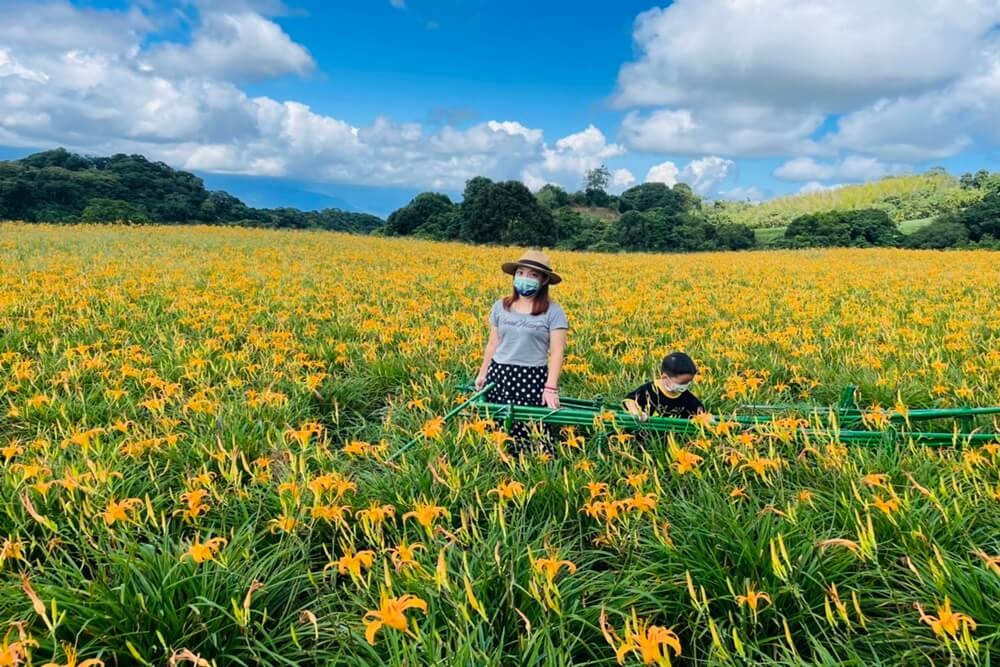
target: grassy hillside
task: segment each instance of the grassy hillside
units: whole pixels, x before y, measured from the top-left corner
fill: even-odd
[[[786,227],[765,227],[755,228],[754,232],[758,243],[765,246],[770,245],[783,236],[785,231]],[[937,217],[935,216],[926,217],[899,222],[898,225],[902,233],[908,235],[929,224]]]
[[[755,228],[785,227],[795,217],[806,214],[837,209],[844,210],[875,208],[884,210],[897,222],[927,218],[963,207],[982,196],[982,191],[974,189],[963,189],[955,178],[942,171],[933,170],[924,174],[890,177],[877,181],[830,190],[780,197],[760,204],[734,203],[725,205],[726,213],[731,220]]]

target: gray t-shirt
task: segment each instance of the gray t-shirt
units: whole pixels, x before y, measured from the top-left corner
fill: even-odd
[[[551,301],[547,312],[536,316],[504,310],[502,299],[493,304],[490,316],[490,323],[498,329],[500,341],[492,360],[501,364],[538,367],[547,365],[551,330],[569,328],[567,317],[561,306]]]

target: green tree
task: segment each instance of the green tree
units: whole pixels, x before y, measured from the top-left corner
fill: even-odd
[[[608,230],[607,224],[594,216],[584,215],[570,208],[561,208],[554,212],[558,240],[557,247],[562,249],[577,250],[587,249],[604,240]]]
[[[829,211],[801,216],[793,220],[785,230],[783,245],[794,247],[873,246],[892,246],[899,242],[901,235],[897,225],[891,220],[886,212],[878,209],[862,209],[850,211]]]
[[[432,218],[449,212],[454,208],[454,204],[447,195],[430,192],[425,192],[417,195],[408,204],[389,215],[385,227],[385,232],[390,235],[409,235],[428,223]]]
[[[750,249],[756,246],[756,236],[753,230],[745,225],[733,223],[724,223],[716,226],[718,243],[719,247],[732,250],[743,250]]]
[[[543,207],[521,181],[510,181],[495,183],[482,176],[468,180],[461,206],[461,239],[478,243],[499,243],[546,246],[555,244],[558,239],[556,226],[551,211]]]
[[[600,207],[606,206],[610,203],[611,199],[607,192],[611,177],[610,171],[603,163],[601,166],[587,171],[584,180],[584,198],[587,206]]]
[[[634,251],[649,249],[651,234],[651,228],[654,223],[646,213],[633,210],[624,213],[613,223],[611,232],[608,240],[625,250]]]
[[[39,153],[14,161],[0,162],[0,218],[48,222],[72,222],[84,219],[96,221],[127,219],[175,223],[203,222],[255,226],[317,228],[367,232],[385,223],[375,216],[332,209],[306,212],[288,208],[274,209],[253,209],[227,193],[206,191],[202,180],[190,173],[175,170],[160,162],[152,162],[140,155],[116,155],[108,157],[83,157],[62,149]]]
[[[1000,191],[994,190],[985,195],[980,201],[969,206],[959,214],[957,221],[967,228],[970,240],[978,242],[984,239],[1000,239]]]
[[[685,191],[678,189],[672,189],[664,183],[654,182],[648,182],[628,189],[619,196],[619,211],[624,212],[632,210],[642,212],[657,208],[665,210],[672,214],[684,212],[692,208],[692,203]]]
[[[969,232],[967,227],[951,217],[944,216],[917,230],[904,238],[903,245],[908,248],[919,249],[942,249],[963,246],[969,242]]]
[[[150,218],[146,211],[139,206],[120,200],[98,198],[90,201],[80,216],[81,222],[96,223],[120,222],[137,223],[148,223]]]
[[[551,210],[571,205],[571,200],[569,194],[563,189],[558,186],[551,184],[546,184],[535,195],[541,205]]]
[[[610,170],[603,164],[598,167],[588,170],[585,175],[584,186],[584,190],[598,190],[606,193],[611,177]]]

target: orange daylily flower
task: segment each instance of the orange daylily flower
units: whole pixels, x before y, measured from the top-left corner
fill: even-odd
[[[404,522],[411,517],[417,520],[427,531],[431,531],[435,520],[440,517],[451,516],[446,508],[423,502],[416,502],[413,510],[404,514],[403,519]]]
[[[618,664],[624,664],[625,659],[631,652],[641,659],[644,665],[670,665],[670,652],[677,656],[681,655],[681,646],[679,638],[672,629],[650,624],[648,620],[637,620],[634,610],[631,618],[627,619],[623,633],[625,639],[620,639],[612,628],[607,626],[605,615],[602,609],[599,622],[606,641],[615,649]]]
[[[115,501],[113,498],[108,501],[106,509],[101,513],[107,526],[111,526],[118,521],[128,521],[132,517],[128,514],[137,507],[142,505],[142,500],[138,498],[130,498],[119,501]]]
[[[487,495],[497,494],[499,500],[512,500],[516,497],[522,496],[524,492],[524,485],[517,481],[510,481],[508,482],[502,482],[495,488],[488,491]]]
[[[960,631],[967,628],[970,632],[977,628],[975,621],[969,615],[952,611],[950,599],[946,596],[943,603],[937,607],[938,616],[927,615],[919,603],[914,605],[920,614],[920,621],[929,625],[935,634],[943,638],[957,638]]]
[[[360,577],[362,568],[371,568],[374,557],[374,552],[370,550],[362,550],[354,554],[349,548],[340,559],[328,563],[324,566],[323,571],[336,567],[340,575],[349,574],[354,578]]]
[[[427,603],[419,597],[407,594],[398,598],[392,597],[383,597],[378,610],[370,610],[363,616],[363,621],[366,625],[365,637],[369,644],[374,645],[376,635],[382,627],[386,626],[405,633],[412,635],[408,628],[408,622],[405,612],[410,609],[418,609],[427,613]]]
[[[195,563],[200,564],[210,560],[214,560],[214,556],[228,541],[221,537],[215,537],[202,542],[197,537],[186,553],[182,555],[182,560],[185,558],[191,558]]]

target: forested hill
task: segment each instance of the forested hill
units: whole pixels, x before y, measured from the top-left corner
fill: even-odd
[[[311,228],[366,233],[384,225],[383,219],[372,215],[333,209],[306,211],[290,208],[264,209],[252,208],[226,192],[206,190],[201,179],[188,172],[176,170],[161,162],[153,162],[140,155],[117,154],[110,157],[84,157],[61,148],[31,155],[20,160],[0,161],[0,219],[40,222],[70,223],[77,222],[185,223],[220,224],[281,228]]]

